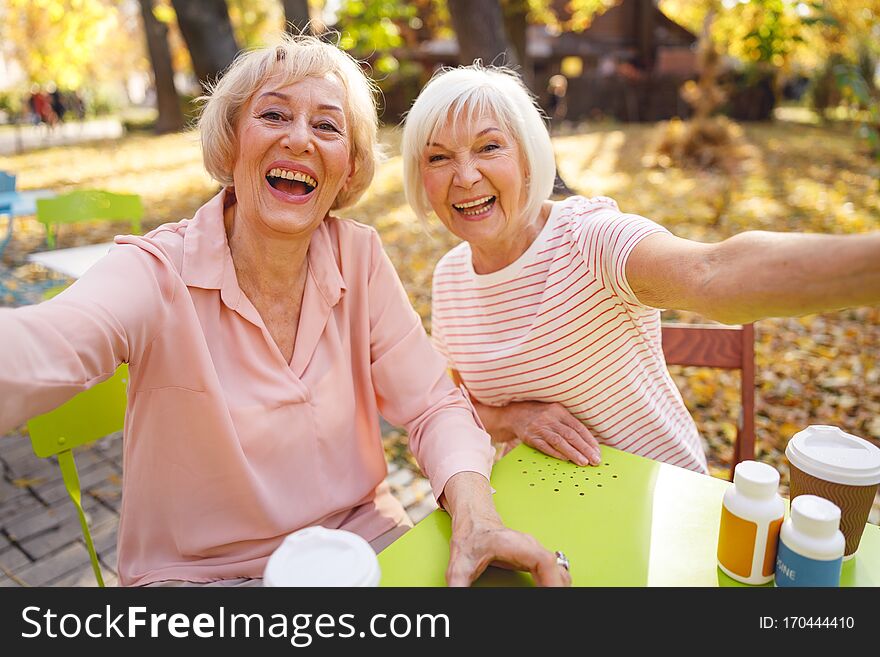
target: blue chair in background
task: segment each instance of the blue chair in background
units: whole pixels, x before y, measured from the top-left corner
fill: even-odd
[[[1,257],[8,242],[12,239],[13,217],[12,205],[16,184],[16,176],[0,170],[0,216],[5,215],[8,217],[8,227],[6,236],[0,244],[0,255]]]
[[[14,191],[16,187],[16,176],[5,172],[0,170],[0,192],[5,192]]]

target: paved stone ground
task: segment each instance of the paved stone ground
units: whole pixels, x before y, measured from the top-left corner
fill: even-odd
[[[18,434],[0,437],[0,587],[33,586],[95,586],[96,582],[81,531],[75,507],[68,496],[55,459],[40,459],[33,454],[28,437]],[[87,516],[106,585],[116,586],[116,541],[121,493],[122,469],[122,440],[120,434],[113,434],[91,445],[78,449],[75,453]],[[394,494],[406,508],[412,520],[416,523],[437,508],[427,480],[396,463],[390,463],[387,480]]]

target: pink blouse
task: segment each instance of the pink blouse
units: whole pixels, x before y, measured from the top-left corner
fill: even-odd
[[[130,374],[124,441],[123,496],[118,537],[118,572],[121,585],[140,585],[169,578],[201,582],[240,577],[261,577],[267,558],[289,532],[311,525],[349,529],[370,541],[404,520],[405,512],[382,484],[387,473],[377,413],[408,430],[410,447],[438,497],[451,476],[464,470],[489,475],[492,459],[490,442],[468,402],[447,377],[445,361],[433,349],[373,228],[330,217],[313,233],[308,253],[308,272],[293,358],[287,364],[254,306],[239,287],[224,231],[222,191],[188,220],[162,226],[145,236],[119,236],[110,252],[70,288],[50,301],[35,306],[0,310],[0,434],[109,377],[120,362],[129,362]]]

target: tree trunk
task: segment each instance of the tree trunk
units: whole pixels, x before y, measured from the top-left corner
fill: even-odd
[[[639,68],[647,73],[653,70],[656,50],[654,34],[655,24],[659,11],[652,0],[640,0],[635,8],[636,14],[636,29],[638,48]]]
[[[509,44],[505,34],[503,16],[498,0],[446,0],[457,37],[459,49],[459,61],[465,65],[469,65],[476,59],[481,59],[486,64],[514,66],[519,63],[513,48]]]
[[[178,24],[190,54],[196,75],[204,88],[208,83],[216,81],[227,67],[231,64],[239,50],[232,28],[225,0],[171,0],[177,16]]]
[[[529,88],[535,91],[534,82],[534,73],[531,61],[527,51],[527,36],[529,4],[528,0],[504,0],[502,5],[505,30],[509,41],[515,52],[517,59],[521,66],[521,74],[524,81]]]
[[[697,86],[699,91],[692,105],[694,112],[693,121],[698,124],[706,121],[725,100],[725,94],[718,84],[718,79],[720,71],[720,56],[712,41],[711,34],[712,25],[716,17],[717,11],[717,5],[713,3],[706,14],[698,43],[698,61],[699,75]]]
[[[285,15],[286,31],[292,34],[314,34],[314,29],[310,23],[310,18],[308,0],[282,0]]]
[[[505,33],[505,23],[499,0],[446,0],[459,43],[459,61],[468,66],[476,58],[482,59],[485,64],[504,64],[509,67],[515,67],[519,60]],[[510,4],[518,7],[522,6],[522,29],[516,28],[517,33],[522,33],[522,51],[525,52],[526,34],[524,29],[528,3],[524,0],[511,0]],[[557,172],[553,190],[553,196],[568,196],[574,193]]]
[[[154,132],[161,134],[178,131],[184,127],[184,119],[175,85],[171,55],[167,39],[167,26],[156,18],[153,12],[153,0],[139,0],[143,20],[148,52],[154,75],[158,116]]]

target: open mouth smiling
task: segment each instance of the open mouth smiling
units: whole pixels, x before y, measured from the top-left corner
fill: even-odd
[[[313,192],[318,187],[318,182],[308,174],[298,171],[281,168],[273,168],[266,174],[266,179],[269,185],[274,189],[289,195],[296,196],[305,196]]]
[[[453,203],[452,206],[456,211],[466,216],[472,217],[481,215],[491,210],[496,200],[496,196],[485,196],[470,201],[459,203]]]

